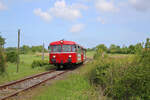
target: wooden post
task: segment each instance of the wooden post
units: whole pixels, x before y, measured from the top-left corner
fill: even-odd
[[[18,42],[17,55],[18,53],[17,58],[17,74],[19,71],[19,67],[20,59],[19,55],[20,43],[20,29],[18,29]]]
[[[44,60],[44,43],[43,41],[43,45],[42,56],[42,60]]]

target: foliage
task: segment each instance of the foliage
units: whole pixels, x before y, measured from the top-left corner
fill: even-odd
[[[43,46],[32,46],[31,48],[32,52],[42,52]]]
[[[5,37],[4,39],[1,35],[0,38],[0,46],[3,46],[5,43]]]
[[[5,50],[5,52],[16,52],[17,50],[17,48],[15,47],[7,47]]]
[[[98,49],[101,49],[103,51],[107,51],[107,47],[103,44],[101,44],[95,47]]]
[[[18,56],[17,52],[13,51],[9,51],[11,52],[6,52],[6,59],[8,62],[15,63],[17,62]]]
[[[80,67],[80,70],[77,70],[72,73],[68,74],[66,78],[66,74],[63,78],[63,80],[58,80],[54,81],[54,84],[49,85],[40,90],[39,92],[34,95],[36,96],[30,99],[33,100],[108,100],[105,97],[99,96],[99,92],[95,91],[95,87],[91,85],[88,79],[87,78],[87,74],[95,67],[91,66],[91,63],[89,63],[87,64],[82,66],[84,67]]]
[[[141,43],[139,43],[135,45],[129,45],[128,47],[124,45],[121,47],[117,45],[113,44],[112,43],[108,49],[104,44],[101,44],[95,47],[90,49],[88,47],[87,51],[97,51],[98,47],[99,48],[103,51],[107,53],[114,54],[135,54],[137,49],[142,47],[143,49],[143,44]]]
[[[33,46],[31,47],[27,45],[22,45],[24,46],[20,47],[20,54],[28,54],[38,52],[42,52],[43,48],[42,46]],[[17,48],[15,47],[8,47],[4,50],[7,52],[13,52],[11,51],[16,52],[17,50]],[[44,48],[44,52],[48,52],[47,49]]]
[[[5,72],[6,70],[6,61],[4,53],[2,48],[0,46],[0,74]]]
[[[16,73],[16,63],[13,63],[7,62],[7,66],[9,67],[6,67],[7,74],[3,75],[4,76],[0,75],[0,84],[2,84],[12,81],[24,78],[25,77],[26,77],[36,74],[46,71],[45,68],[46,67],[38,67],[33,69],[32,67],[31,69],[31,65],[34,59],[35,60],[39,60],[42,58],[39,56],[34,55],[36,54],[22,54],[24,55],[20,55],[20,58],[19,71],[20,72]],[[45,56],[45,59],[48,59],[48,56]]]
[[[41,67],[47,65],[49,65],[49,62],[46,60],[34,60],[31,65],[32,68]]]
[[[140,43],[135,46],[134,49],[136,51],[136,55],[131,57],[121,57],[123,58],[117,57],[112,57],[106,56],[102,57],[100,54],[96,59],[93,64],[96,68],[96,69],[92,71],[90,77],[89,77],[92,82],[93,83],[101,86],[103,93],[103,95],[106,95],[111,97],[115,100],[149,100],[150,98],[150,74],[150,48],[150,42],[148,38],[143,49],[143,45]],[[129,47],[133,49],[133,46],[131,46]]]
[[[30,52],[31,50],[29,46],[27,45],[23,45],[20,49],[21,54],[26,54]]]

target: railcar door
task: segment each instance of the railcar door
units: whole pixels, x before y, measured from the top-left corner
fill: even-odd
[[[78,47],[77,50],[77,62],[80,63],[82,59],[81,58],[81,47],[80,46],[76,46]]]

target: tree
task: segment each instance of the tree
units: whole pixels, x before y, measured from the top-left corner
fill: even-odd
[[[5,43],[5,37],[4,39],[1,35],[0,38],[0,46],[3,47]]]
[[[145,47],[146,49],[150,49],[150,38],[147,38],[146,40]]]
[[[5,39],[1,36],[0,37],[0,73],[2,73],[6,71],[5,69],[6,67],[6,61],[3,48],[2,48],[5,43]]]
[[[109,53],[116,53],[117,49],[117,46],[115,44],[111,44],[109,48]]]
[[[130,50],[128,50],[130,54],[135,54],[135,46],[133,45],[131,45],[127,48]]]
[[[100,49],[104,51],[107,51],[107,47],[103,44],[101,44],[99,45],[95,48]]]
[[[22,54],[28,54],[26,53],[30,52],[30,47],[27,45],[23,45],[20,49],[20,50]]]
[[[17,48],[15,47],[8,47],[4,50],[7,52],[16,52],[17,50]]]

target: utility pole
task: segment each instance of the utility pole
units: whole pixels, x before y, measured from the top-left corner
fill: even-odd
[[[19,67],[20,59],[19,55],[20,43],[20,29],[18,29],[18,42],[17,55],[18,53],[17,58],[17,74],[19,71]]]
[[[43,45],[42,56],[42,60],[44,60],[44,43],[43,41]]]

